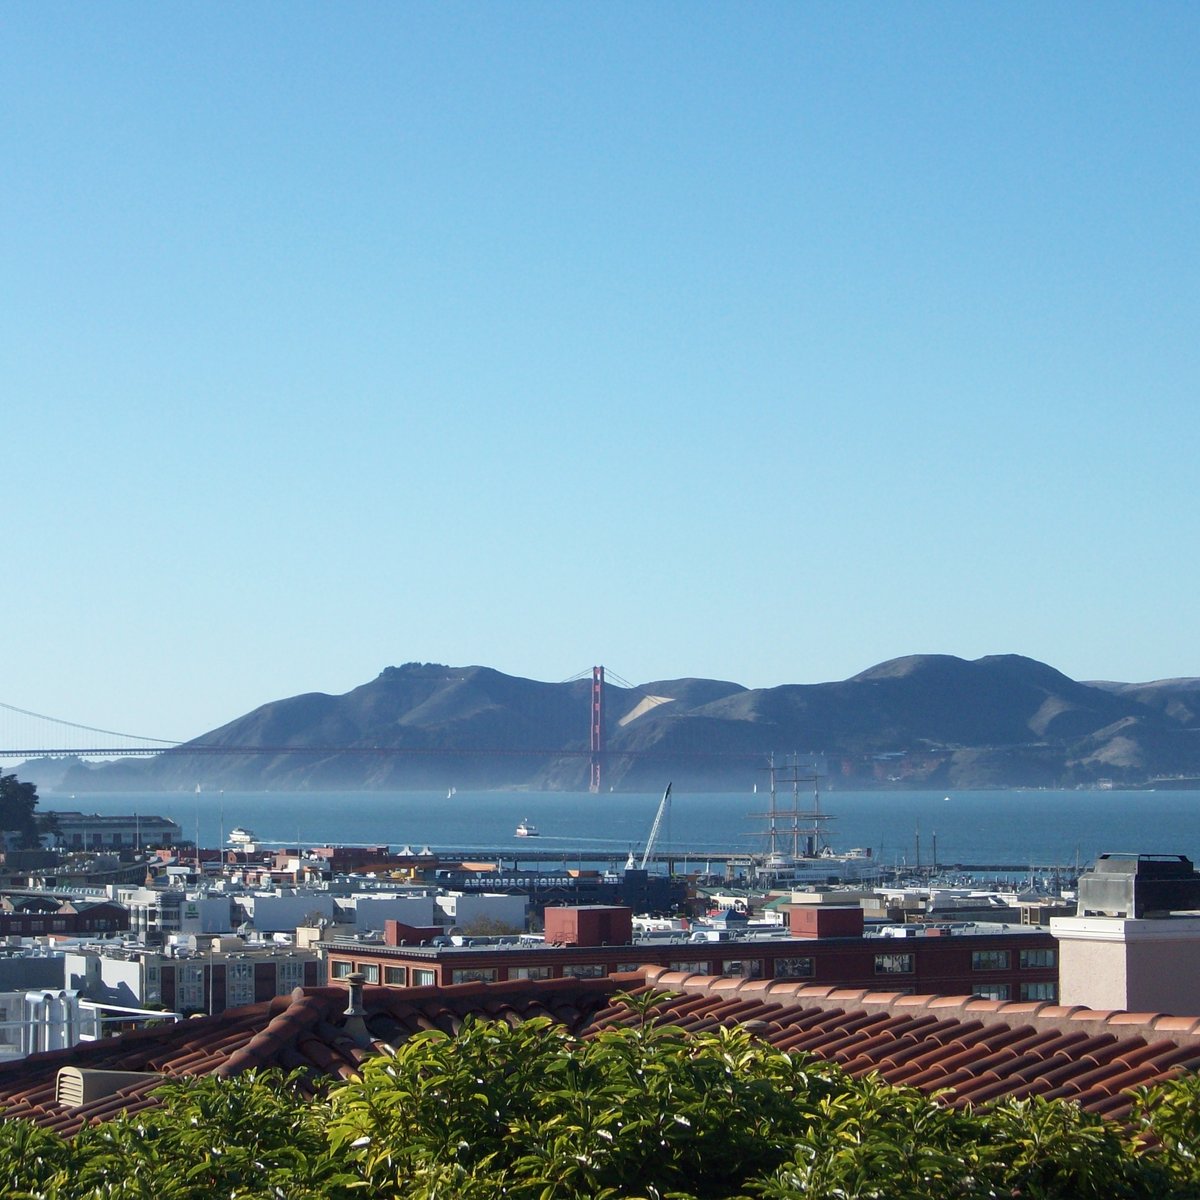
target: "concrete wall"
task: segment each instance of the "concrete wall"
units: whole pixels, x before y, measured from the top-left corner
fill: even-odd
[[[0,990],[5,992],[41,988],[61,989],[66,986],[65,959],[63,955],[32,957],[16,956],[0,958]]]
[[[401,897],[382,897],[356,896],[354,900],[354,926],[357,931],[383,930],[385,921],[391,919],[415,926],[427,926],[435,923],[436,908],[433,896]]]
[[[238,904],[244,908],[255,929],[260,932],[291,932],[308,921],[304,919],[315,913],[328,919],[334,916],[334,898],[328,894],[309,893],[307,894],[274,896],[252,895],[238,897]]]
[[[180,907],[179,932],[187,934],[203,933],[210,934],[230,932],[232,928],[232,907],[230,897],[224,896],[185,898]]]
[[[437,903],[457,927],[469,926],[473,920],[482,919],[500,922],[517,930],[524,930],[527,901],[525,896],[513,896],[496,893],[465,893],[437,896]]]
[[[1049,929],[1058,940],[1060,955],[1060,1004],[1079,1004],[1094,1008],[1200,1016],[1200,916],[1174,916],[1165,918],[1078,917],[1052,919]]]

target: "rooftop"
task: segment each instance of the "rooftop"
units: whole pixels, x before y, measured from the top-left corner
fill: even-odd
[[[690,1032],[740,1024],[782,1050],[810,1053],[838,1063],[854,1077],[876,1072],[886,1081],[941,1093],[950,1105],[980,1104],[1006,1097],[1066,1097],[1086,1109],[1117,1120],[1129,1113],[1128,1089],[1200,1068],[1200,1017],[1103,1011],[1041,1003],[1008,1003],[968,997],[919,996],[697,975],[651,967],[634,974],[597,979],[564,979],[401,989],[366,986],[363,997],[368,1038],[354,1038],[346,1023],[347,990],[339,987],[297,989],[291,995],[211,1016],[148,1029],[0,1066],[0,1111],[70,1134],[88,1122],[151,1106],[155,1078],[136,1080],[109,1096],[70,1109],[54,1099],[59,1067],[162,1074],[231,1076],[254,1067],[304,1068],[314,1090],[324,1080],[350,1077],[367,1057],[399,1045],[419,1030],[438,1029],[454,1034],[469,1014],[517,1022],[544,1015],[581,1035],[638,1019],[613,998],[618,991],[662,993],[659,1019]]]
[[[1046,930],[1038,927],[1009,924],[962,922],[941,922],[922,924],[866,926],[862,934],[816,938],[798,936],[783,924],[741,926],[720,924],[707,925],[696,922],[688,929],[637,931],[627,947],[654,949],[666,945],[701,946],[719,942],[723,945],[795,944],[799,947],[810,947],[819,940],[823,944],[836,941],[858,942],[864,938],[872,942],[927,937],[1010,936],[1045,937]],[[561,945],[544,941],[542,935],[519,934],[479,936],[447,935],[421,941],[391,945],[378,930],[352,934],[340,934],[318,943],[319,947],[336,950],[370,947],[372,952],[433,958],[448,955],[488,952],[590,950],[598,947],[585,943]],[[608,950],[620,944],[603,943]]]

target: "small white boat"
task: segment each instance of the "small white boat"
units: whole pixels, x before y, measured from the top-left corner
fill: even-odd
[[[257,851],[256,839],[253,831],[240,827],[236,827],[231,831],[226,843],[235,850],[243,853],[252,854]]]
[[[540,836],[537,827],[526,818],[517,825],[515,832],[515,837],[533,837]]]

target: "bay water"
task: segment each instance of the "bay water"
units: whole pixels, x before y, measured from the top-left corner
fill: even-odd
[[[39,810],[166,816],[180,823],[185,837],[210,847],[222,844],[235,826],[249,829],[264,844],[384,844],[414,848],[562,851],[563,861],[623,861],[630,850],[645,846],[661,794],[483,791],[454,793],[314,792],[254,792],[42,794]],[[1200,860],[1200,791],[1103,791],[995,790],[954,792],[903,791],[831,792],[821,795],[820,808],[832,818],[824,826],[832,849],[869,848],[884,866],[930,863],[936,841],[937,861],[943,864],[1086,865],[1103,852],[1183,853]],[[765,813],[770,799],[761,793],[675,793],[657,848],[703,859],[705,853],[763,850],[767,821],[750,814]],[[541,832],[536,840],[515,838],[515,827],[526,819]],[[792,796],[780,794],[779,807],[791,806]],[[800,808],[811,808],[811,796],[800,795]]]

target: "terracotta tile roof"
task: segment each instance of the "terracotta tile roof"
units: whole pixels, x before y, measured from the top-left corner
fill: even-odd
[[[944,1093],[946,1102],[958,1106],[1032,1095],[1070,1098],[1086,1109],[1119,1119],[1129,1112],[1128,1089],[1200,1067],[1200,1017],[1181,1018],[1150,1013],[1109,1012],[1041,1003],[1009,1003],[969,997],[932,997],[833,989],[783,981],[728,982],[651,967],[644,969],[645,987],[679,994],[660,1009],[663,1019],[691,1028],[707,1022],[721,1024],[737,997],[752,998],[769,1011],[756,1013],[755,1031],[778,1047],[830,1059],[856,1077],[874,1072],[888,1082]]]
[[[70,1134],[86,1122],[149,1106],[156,1079],[140,1080],[76,1110],[59,1106],[54,1095],[59,1067],[160,1073],[168,1077],[205,1074],[228,1076],[257,1066],[303,1070],[314,1090],[330,1079],[350,1077],[363,1060],[427,1028],[454,1033],[470,1013],[517,1023],[543,1015],[582,1035],[640,1020],[613,996],[619,991],[669,993],[658,1009],[659,1019],[691,1032],[741,1025],[778,1047],[835,1061],[854,1077],[875,1073],[889,1082],[920,1087],[957,1106],[1032,1095],[1073,1098],[1088,1110],[1119,1120],[1129,1112],[1128,1089],[1200,1067],[1200,1019],[1067,1008],[1045,1003],[1006,1003],[967,997],[914,996],[805,986],[795,982],[721,979],[647,967],[637,974],[601,979],[567,979],[400,989],[371,986],[364,988],[365,1032],[356,1038],[344,1015],[348,993],[341,987],[298,989],[289,996],[207,1017],[157,1027],[0,1066],[0,1111]]]
[[[63,1108],[55,1100],[58,1069],[69,1065],[84,1069],[157,1072],[166,1077],[212,1074],[225,1077],[252,1068],[304,1069],[311,1078],[313,1090],[327,1079],[348,1077],[367,1056],[400,1043],[422,1028],[455,1032],[469,1012],[516,1022],[545,1015],[579,1033],[585,1031],[619,985],[612,979],[562,980],[404,989],[366,987],[363,992],[368,1036],[360,1046],[345,1028],[346,988],[340,987],[298,989],[290,995],[215,1015],[158,1026],[0,1065],[0,1111],[6,1117],[25,1117],[62,1133],[73,1133],[84,1124],[152,1105],[149,1094],[161,1080],[144,1080],[76,1109]]]

